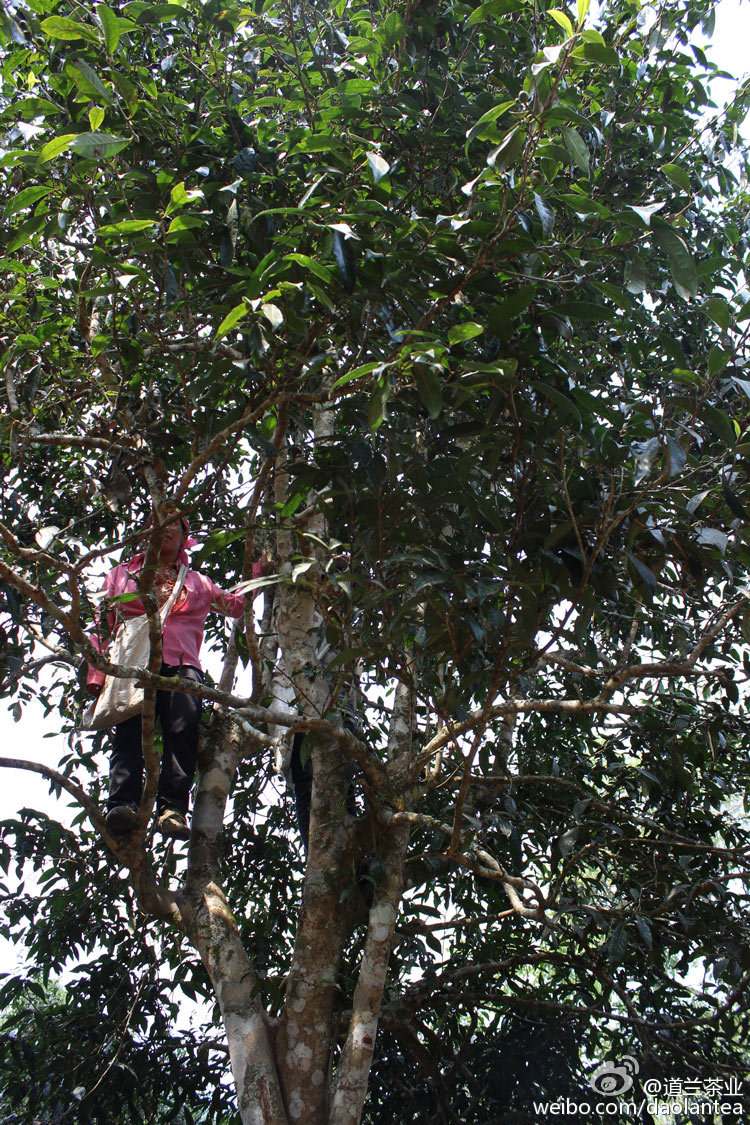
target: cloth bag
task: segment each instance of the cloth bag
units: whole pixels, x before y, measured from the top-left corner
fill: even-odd
[[[120,678],[108,675],[97,698],[89,703],[84,712],[81,724],[83,730],[104,730],[141,713],[145,691],[131,678]],[[147,667],[150,656],[149,624],[147,616],[142,614],[123,622],[116,633],[108,651],[108,658],[113,663],[132,666]],[[160,611],[161,629],[175,604],[184,583],[187,567],[182,565],[170,597]]]

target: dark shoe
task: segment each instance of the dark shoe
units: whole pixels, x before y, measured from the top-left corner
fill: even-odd
[[[158,819],[157,827],[163,836],[183,840],[188,840],[190,836],[190,830],[185,815],[175,809],[167,808],[161,812]]]
[[[115,835],[124,835],[129,833],[134,827],[137,817],[138,810],[136,805],[129,803],[110,808],[107,813],[106,818],[106,824],[108,829]]]

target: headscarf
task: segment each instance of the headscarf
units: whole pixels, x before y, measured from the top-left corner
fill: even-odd
[[[198,541],[190,536],[190,527],[188,519],[175,511],[172,518],[180,520],[185,537],[177,557],[176,563],[185,566],[189,568],[190,564],[189,558],[186,551],[196,545]],[[146,552],[140,552],[128,561],[127,565],[128,571],[139,571],[142,567],[145,560]],[[168,522],[172,522],[171,518]]]

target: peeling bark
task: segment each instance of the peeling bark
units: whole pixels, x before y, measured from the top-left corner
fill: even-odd
[[[347,1036],[339,1061],[336,1089],[327,1125],[358,1125],[367,1091],[382,999],[399,907],[405,884],[405,863],[409,834],[406,822],[391,823],[385,827],[382,857],[387,873],[376,888],[368,922],[368,929],[354,997]],[[400,681],[396,689],[389,729],[388,754],[391,783],[401,790],[404,800],[410,798],[407,784],[412,758],[414,688]]]
[[[288,1125],[277,1078],[275,1062],[264,1011],[255,993],[255,973],[242,945],[236,923],[227,905],[226,899],[217,884],[209,883],[202,888],[200,899],[184,903],[183,910],[187,931],[197,948],[213,985],[224,1023],[242,1125]]]
[[[310,850],[292,968],[288,983],[284,1009],[277,1037],[279,1072],[290,1121],[298,1125],[321,1125],[327,1114],[327,1076],[329,1068],[334,1008],[339,994],[337,978],[344,945],[352,927],[351,906],[342,901],[342,894],[351,877],[351,834],[344,809],[349,786],[349,773],[336,744],[328,743],[313,750],[313,785],[310,830]]]
[[[280,1079],[290,1121],[298,1125],[320,1125],[327,1117],[328,1077],[331,1062],[333,1014],[338,995],[337,979],[344,945],[352,929],[352,902],[341,900],[353,867],[353,832],[345,807],[351,781],[350,765],[338,741],[318,733],[312,752],[313,773],[310,822],[310,847],[292,968],[288,982],[284,1009],[277,1035],[277,1052]],[[277,681],[281,687],[293,687],[295,709],[307,718],[323,718],[331,704],[331,686],[325,677],[316,648],[314,620],[316,601],[309,587],[285,582],[277,589],[276,630],[280,642]],[[305,552],[311,550],[322,573],[325,552],[314,543],[327,535],[326,521],[312,494],[309,498],[312,514],[305,527],[317,540],[304,540]],[[292,535],[288,526],[278,532],[277,545],[281,573],[291,576]],[[331,435],[333,412],[317,409],[313,426],[316,443]],[[286,477],[282,468],[276,479],[276,501],[285,499]]]
[[[401,897],[404,887],[404,867],[409,833],[404,826],[398,826],[391,833],[386,846],[386,876],[377,887],[370,915],[366,941],[353,1001],[353,1008],[346,1041],[342,1051],[338,1069],[338,1080],[328,1125],[358,1125],[367,1091],[383,993]]]
[[[255,973],[242,944],[237,925],[219,885],[224,814],[227,798],[245,748],[243,732],[230,718],[222,715],[210,732],[201,756],[197,798],[194,811],[187,882],[181,908],[186,930],[199,953],[213,985],[224,1023],[242,1125],[289,1125],[278,1080],[273,1049],[264,1011],[257,995]]]

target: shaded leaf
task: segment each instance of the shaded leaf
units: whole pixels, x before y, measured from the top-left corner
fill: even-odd
[[[706,302],[704,307],[707,314],[718,326],[724,330],[728,330],[730,323],[730,311],[726,302],[722,299],[718,297],[710,297]]]
[[[249,179],[254,171],[257,163],[257,156],[254,149],[250,147],[245,147],[236,154],[232,161],[232,164],[236,172],[244,179]]]
[[[526,138],[525,131],[517,127],[510,131],[499,144],[490,153],[487,158],[487,164],[502,171],[515,163],[523,152]]]
[[[563,133],[565,145],[572,162],[582,171],[588,176],[590,172],[590,156],[588,148],[582,137],[575,129],[569,128],[564,128]]]
[[[698,278],[694,260],[684,241],[669,225],[660,220],[655,218],[652,225],[657,244],[666,252],[673,280],[678,293],[682,297],[687,300],[696,295],[698,288]]]
[[[744,520],[748,519],[747,513],[743,505],[731,487],[725,474],[722,474],[721,481],[724,498],[732,514],[738,518]]]
[[[643,915],[637,915],[635,921],[636,927],[644,943],[648,949],[653,949],[653,939],[649,922],[647,918]]]
[[[668,437],[668,446],[669,468],[670,478],[677,476],[684,469],[687,459],[687,453],[679,443],[671,436]]]
[[[626,551],[625,553],[627,558],[635,570],[642,583],[644,584],[650,595],[652,595],[656,592],[658,585],[658,581],[653,571],[643,562],[631,553]]]
[[[535,192],[534,199],[537,212],[541,221],[544,235],[549,236],[553,231],[555,220],[555,215],[554,211],[544,199],[539,194]]]
[[[333,247],[334,255],[345,292],[352,292],[356,283],[356,260],[354,252],[349,242],[339,228],[333,231]]]
[[[442,386],[439,376],[436,371],[427,365],[417,363],[414,368],[414,375],[418,394],[431,419],[436,419],[443,409],[443,399]]]

